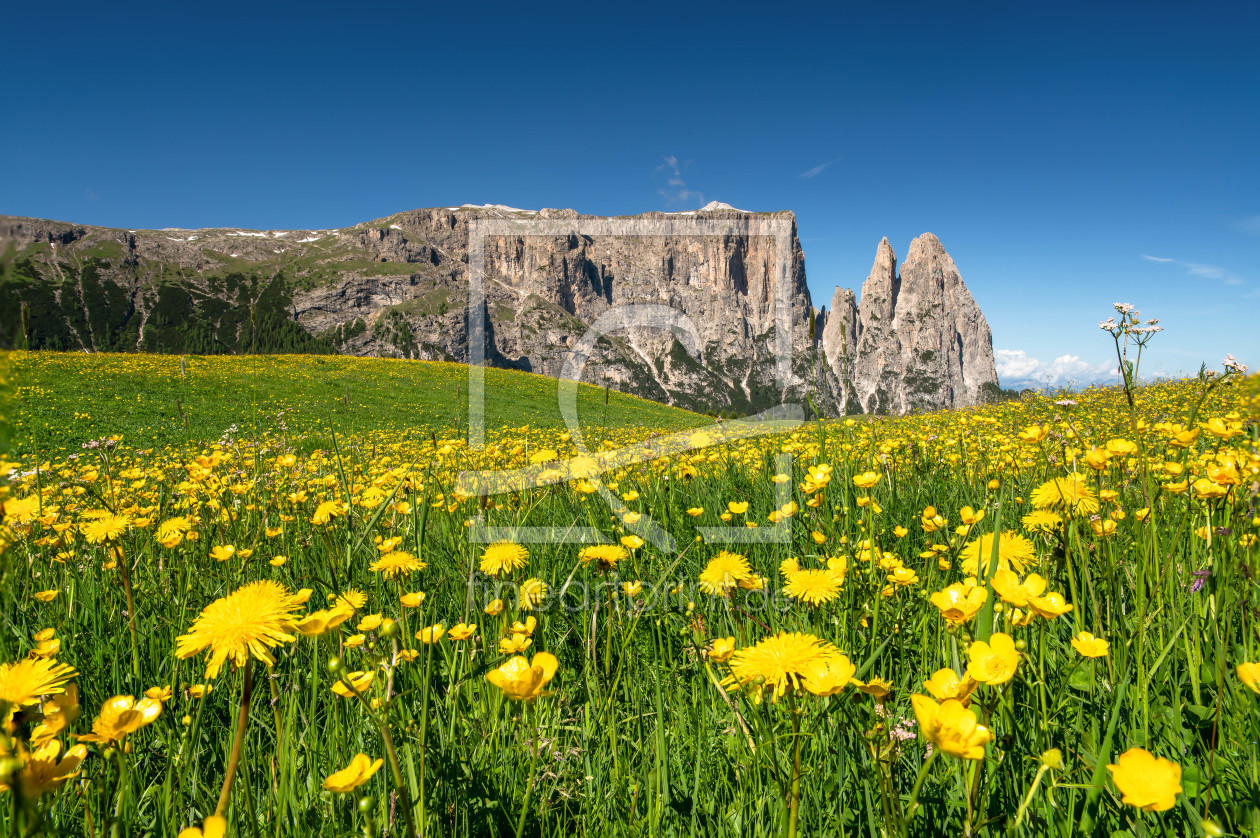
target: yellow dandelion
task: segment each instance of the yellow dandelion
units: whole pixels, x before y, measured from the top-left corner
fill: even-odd
[[[212,650],[205,677],[215,679],[225,661],[231,659],[238,667],[244,665],[251,656],[268,664],[275,663],[270,650],[286,642],[293,642],[298,615],[295,610],[305,602],[304,596],[290,593],[284,586],[267,579],[248,584],[234,592],[213,602],[202,611],[188,634],[176,638],[176,655],[183,660],[208,649]]]

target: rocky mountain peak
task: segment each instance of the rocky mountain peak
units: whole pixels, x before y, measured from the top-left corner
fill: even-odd
[[[860,303],[853,305],[851,292],[838,288],[832,302],[831,322],[824,328],[825,355],[840,383],[840,390],[849,411],[905,413],[912,410],[980,403],[988,389],[997,387],[990,330],[977,304],[964,284],[953,260],[935,235],[927,233],[913,239],[899,271],[896,254],[886,237],[879,243],[872,269],[862,288]],[[842,346],[839,340],[841,332],[846,335]],[[859,405],[847,403],[854,397]]]

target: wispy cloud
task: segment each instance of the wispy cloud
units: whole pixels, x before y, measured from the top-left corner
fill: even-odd
[[[665,199],[667,206],[671,206],[690,203],[694,201],[698,204],[704,204],[704,197],[701,191],[688,188],[686,181],[683,177],[683,173],[692,161],[680,161],[676,155],[668,155],[663,157],[663,161],[654,171],[654,175],[666,174],[666,187],[656,190]]]
[[[1173,264],[1184,269],[1187,275],[1201,278],[1218,280],[1227,285],[1236,286],[1245,284],[1243,278],[1226,268],[1217,265],[1198,263],[1167,257],[1154,256],[1143,254],[1142,258],[1148,261],[1159,263]]]
[[[1084,385],[1109,381],[1116,379],[1116,364],[1112,362],[1090,363],[1076,355],[1064,354],[1047,363],[1029,356],[1025,350],[1011,350],[999,349],[994,352],[995,367],[1000,381],[1004,387],[1037,385],[1042,386],[1062,386],[1070,384]]]
[[[801,173],[798,177],[803,178],[813,178],[825,170],[838,160],[834,159],[822,163]]]

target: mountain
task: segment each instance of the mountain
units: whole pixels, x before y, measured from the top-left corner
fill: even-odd
[[[836,288],[823,332],[827,361],[838,380],[848,382],[840,398],[843,412],[904,413],[917,410],[978,404],[998,394],[998,384],[990,328],[974,299],[965,286],[954,263],[937,237],[927,232],[911,242],[905,263],[898,272],[897,257],[886,237],[879,243],[871,273],[862,285],[860,306],[849,289]]]
[[[491,365],[560,377],[574,359],[586,361],[582,380],[690,409],[747,414],[812,394],[824,412],[893,412],[975,404],[997,387],[989,329],[948,254],[930,233],[914,240],[900,274],[888,240],[881,243],[859,305],[850,290],[837,289],[830,312],[813,309],[793,213],[750,213],[716,202],[698,211],[607,218],[554,209],[527,211],[496,205],[422,209],[333,230],[123,230],[0,216],[0,340],[33,348],[173,352],[328,352],[466,361],[479,355],[469,344],[470,277],[483,289],[484,358]],[[626,304],[638,304],[633,322],[625,321]],[[586,334],[595,323],[603,336]]]

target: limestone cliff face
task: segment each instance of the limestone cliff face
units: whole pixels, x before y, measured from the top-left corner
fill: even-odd
[[[937,237],[928,232],[912,241],[906,260],[898,272],[896,255],[886,237],[879,244],[871,272],[862,286],[860,304],[855,305],[849,289],[837,289],[824,333],[828,363],[852,403],[847,405],[849,412],[903,413],[915,410],[979,404],[997,384],[990,330],[980,309],[962,281],[957,268]],[[847,340],[843,345],[837,338],[843,334]]]
[[[0,341],[13,342],[20,306],[27,305],[31,347],[135,351],[318,351],[468,361],[470,226],[491,221],[503,228],[483,240],[487,363],[557,376],[585,333],[602,316],[630,302],[662,305],[685,315],[698,341],[639,326],[610,330],[592,349],[582,380],[694,409],[751,413],[784,401],[804,402],[808,391],[826,413],[904,410],[974,403],[986,381],[996,381],[987,326],[940,243],[930,234],[916,240],[899,278],[890,244],[882,242],[858,306],[851,291],[838,289],[829,311],[815,312],[806,283],[804,262],[792,213],[750,213],[714,203],[699,212],[606,219],[564,210],[523,211],[499,206],[421,209],[334,231],[193,230],[126,231],[21,218],[0,218],[0,249],[10,261],[0,265],[16,282],[0,279]],[[780,294],[788,300],[791,357],[785,389],[778,376],[775,303]],[[687,222],[698,219],[722,228],[720,234],[697,235]],[[771,228],[790,230],[790,244],[777,251]],[[552,225],[547,235],[516,234],[517,227],[537,231],[539,220]],[[650,234],[626,235],[626,221],[646,231]]]

